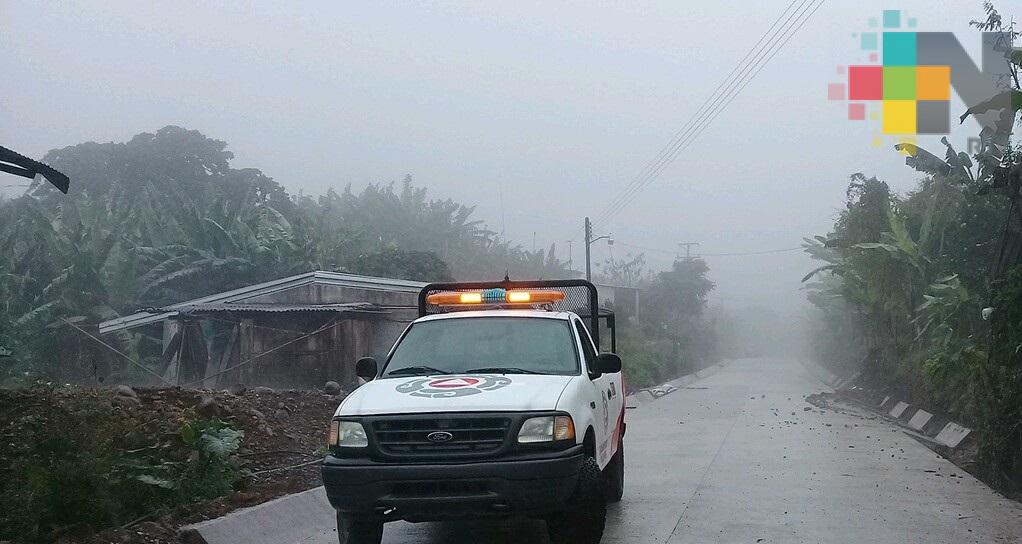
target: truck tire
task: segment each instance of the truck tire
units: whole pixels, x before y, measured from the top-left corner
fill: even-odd
[[[603,471],[604,487],[607,502],[613,503],[621,501],[624,491],[624,449],[623,442],[619,444],[617,451]]]
[[[606,501],[604,495],[604,487],[599,466],[595,458],[587,455],[581,467],[575,491],[569,499],[564,510],[553,515],[547,521],[550,544],[598,544],[602,538],[606,519]]]
[[[371,520],[355,518],[347,514],[337,513],[337,531],[339,544],[380,544],[382,540],[383,526],[383,522]]]

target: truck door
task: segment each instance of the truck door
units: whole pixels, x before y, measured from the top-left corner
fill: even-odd
[[[595,378],[589,372],[589,406],[592,411],[596,436],[596,454],[598,462],[602,468],[616,452],[617,444],[611,440],[612,435],[617,434],[610,431],[616,428],[619,416],[621,397],[620,385],[614,377],[620,374],[604,374]],[[575,320],[575,324],[582,346],[582,353],[587,372],[595,366],[596,362],[597,352],[591,337],[583,323],[579,320]]]

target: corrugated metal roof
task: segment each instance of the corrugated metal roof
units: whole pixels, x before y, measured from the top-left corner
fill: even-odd
[[[256,313],[316,312],[361,313],[370,313],[375,314],[387,312],[370,303],[357,303],[331,304],[288,304],[266,303],[200,303],[177,309],[176,313],[186,315],[227,312]],[[156,309],[155,313],[166,313],[165,309]]]
[[[168,306],[157,311],[144,311],[100,323],[99,332],[103,334],[137,327],[161,321],[174,316],[181,310],[198,304],[235,302],[273,293],[312,283],[349,287],[372,290],[418,293],[426,284],[422,282],[347,274],[325,271],[314,271],[306,273],[224,292]]]

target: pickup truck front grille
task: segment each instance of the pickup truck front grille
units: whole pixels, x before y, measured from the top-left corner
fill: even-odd
[[[418,457],[459,455],[470,456],[480,456],[494,453],[501,449],[508,437],[511,426],[511,419],[506,417],[489,417],[453,416],[447,417],[388,418],[372,421],[371,427],[377,446],[381,453],[392,456],[411,456]]]

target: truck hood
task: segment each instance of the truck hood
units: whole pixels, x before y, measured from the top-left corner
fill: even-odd
[[[516,374],[505,375],[483,374],[464,374],[391,378],[379,379],[369,382],[353,391],[338,408],[335,415],[373,415],[433,412],[554,410],[562,392],[575,376],[563,376]]]

